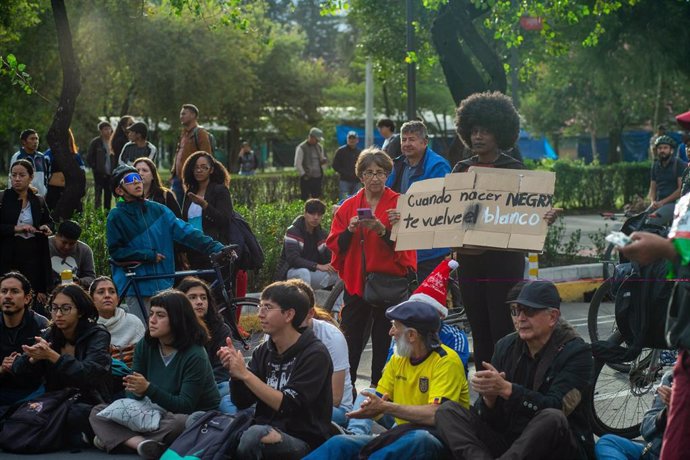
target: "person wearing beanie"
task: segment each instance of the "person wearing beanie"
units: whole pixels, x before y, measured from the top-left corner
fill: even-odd
[[[461,361],[453,350],[441,344],[438,336],[441,320],[437,309],[425,301],[408,300],[386,310],[385,316],[393,323],[389,333],[397,343],[396,352],[384,369],[376,389],[363,390],[362,394],[365,398],[359,408],[347,414],[351,419],[360,419],[371,427],[374,418],[384,416],[392,419],[397,425],[378,438],[368,434],[340,435],[333,437],[306,458],[311,459],[352,459],[373,457],[382,458],[440,458],[445,448],[437,435],[433,417],[441,403],[448,401],[465,408],[469,408],[469,389]]]
[[[311,328],[301,327],[311,307],[308,293],[293,283],[282,281],[271,284],[261,294],[258,316],[264,333],[268,334],[269,339],[253,351],[249,367],[245,363],[242,353],[234,349],[230,338],[226,339],[227,346],[220,349],[218,353],[222,363],[229,371],[231,378],[231,400],[241,410],[256,404],[254,424],[243,433],[233,458],[265,458],[300,459],[319,446],[328,439],[332,410],[332,398],[331,381],[333,367],[327,347],[316,338]]]
[[[591,389],[593,360],[590,347],[560,315],[560,298],[555,285],[551,281],[536,280],[525,283],[517,298],[503,303],[505,307],[515,319],[515,331],[498,342],[491,362],[476,362],[477,371],[471,378],[472,388],[480,396],[471,409],[452,402],[444,403],[435,413],[435,423],[440,437],[455,459],[519,458],[540,459],[560,458],[569,460],[593,458],[593,437],[585,398]]]

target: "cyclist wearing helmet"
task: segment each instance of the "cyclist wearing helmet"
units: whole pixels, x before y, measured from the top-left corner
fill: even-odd
[[[201,253],[210,255],[219,252],[223,249],[223,245],[209,237],[183,220],[177,218],[171,210],[162,204],[144,199],[143,181],[136,169],[127,165],[120,165],[112,172],[111,187],[114,196],[119,197],[116,207],[109,212],[106,225],[106,233],[108,249],[111,258],[118,263],[138,261],[143,263],[134,269],[136,275],[172,274],[175,270],[174,263],[174,242],[180,243]],[[173,287],[173,277],[164,279],[141,281],[137,283],[147,311],[149,298],[161,291]],[[123,292],[126,281],[124,269],[118,265],[113,265],[113,279],[119,292]],[[127,296],[127,304],[144,322],[143,311],[136,298]]]
[[[656,158],[652,166],[649,196],[652,203],[650,208],[654,210],[658,221],[661,223],[669,221],[673,214],[673,209],[677,200],[680,196],[681,190],[681,180],[683,173],[687,166],[685,162],[674,156],[676,144],[675,140],[667,135],[661,135],[656,138],[654,145]]]

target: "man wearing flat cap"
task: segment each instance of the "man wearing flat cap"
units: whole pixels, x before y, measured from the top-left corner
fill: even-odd
[[[300,177],[301,200],[305,201],[310,198],[317,198],[321,197],[322,191],[323,167],[327,162],[323,147],[320,143],[323,141],[323,132],[318,127],[311,128],[307,139],[298,145],[295,152],[294,165]]]
[[[444,450],[434,427],[434,415],[442,402],[449,401],[460,407],[469,408],[469,391],[462,363],[456,352],[442,344],[439,339],[440,317],[437,310],[427,302],[409,300],[386,310],[386,317],[391,320],[392,326],[389,333],[396,341],[396,352],[386,366],[375,390],[366,390],[361,393],[366,397],[359,408],[346,415],[351,418],[367,420],[370,425],[373,419],[385,415],[393,417],[397,426],[377,437],[366,435],[341,435],[333,437],[309,455],[306,459],[355,459],[363,455],[367,457],[375,452],[376,457],[389,458],[396,456],[400,458],[439,458]]]
[[[483,362],[471,380],[472,387],[480,396],[470,410],[452,402],[442,404],[435,415],[435,422],[441,438],[451,451],[454,459],[543,459],[557,457],[561,459],[578,459],[593,458],[593,438],[587,415],[585,398],[592,384],[592,358],[590,348],[569,324],[560,319],[560,298],[554,284],[548,281],[536,280],[525,284],[516,300],[508,302],[517,331],[506,336],[497,343],[491,363]]]

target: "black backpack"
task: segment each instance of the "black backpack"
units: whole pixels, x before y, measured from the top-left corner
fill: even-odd
[[[236,267],[243,270],[258,270],[263,266],[265,258],[264,252],[260,244],[247,221],[238,213],[233,210],[230,220],[229,230],[230,232],[230,243],[239,245],[238,256],[236,263]]]
[[[674,282],[666,279],[667,265],[664,260],[644,266],[640,266],[634,262],[623,263],[616,266],[611,292],[614,296],[616,325],[628,348],[618,346],[606,341],[595,342],[592,346],[594,356],[608,362],[621,363],[630,361],[638,356],[643,348],[669,348],[666,339],[665,329],[669,302],[671,298]]]
[[[65,432],[65,425],[70,409],[80,396],[77,390],[72,388],[49,392],[33,400],[22,403],[13,411],[9,411],[5,416],[0,433],[0,448],[8,452],[23,454],[35,454],[60,450],[64,446]]]
[[[236,450],[242,435],[253,423],[254,410],[250,408],[240,411],[234,416],[222,414],[218,411],[211,411],[207,412],[191,426],[182,433],[163,454],[161,460],[197,459],[202,460],[221,460],[231,458]]]

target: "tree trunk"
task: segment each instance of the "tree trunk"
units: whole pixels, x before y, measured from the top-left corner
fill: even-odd
[[[51,4],[56,27],[58,44],[63,74],[63,82],[61,94],[53,121],[47,135],[47,140],[53,155],[53,170],[62,171],[65,177],[65,185],[64,190],[53,211],[53,215],[56,220],[68,220],[81,206],[81,199],[85,191],[85,172],[79,167],[74,154],[70,151],[69,131],[75,109],[76,101],[81,89],[80,72],[74,52],[71,33],[64,0],[51,0]]]
[[[432,38],[440,60],[449,89],[456,104],[472,94],[489,90],[496,90],[505,93],[507,86],[507,79],[500,59],[493,49],[486,43],[473,24],[473,8],[464,0],[451,0],[448,4],[440,8],[439,12],[432,26]],[[489,78],[483,77],[482,73],[478,70],[466,50],[471,52],[484,69]],[[464,46],[459,42],[461,38]]]
[[[239,171],[239,160],[238,162],[240,146],[240,133],[239,122],[230,120],[228,123],[229,130],[227,134],[228,138],[227,146],[228,145],[227,165],[228,171],[233,172]]]
[[[609,131],[608,164],[612,164],[620,162],[622,159],[622,150],[621,146],[622,136],[622,128],[617,127]]]

